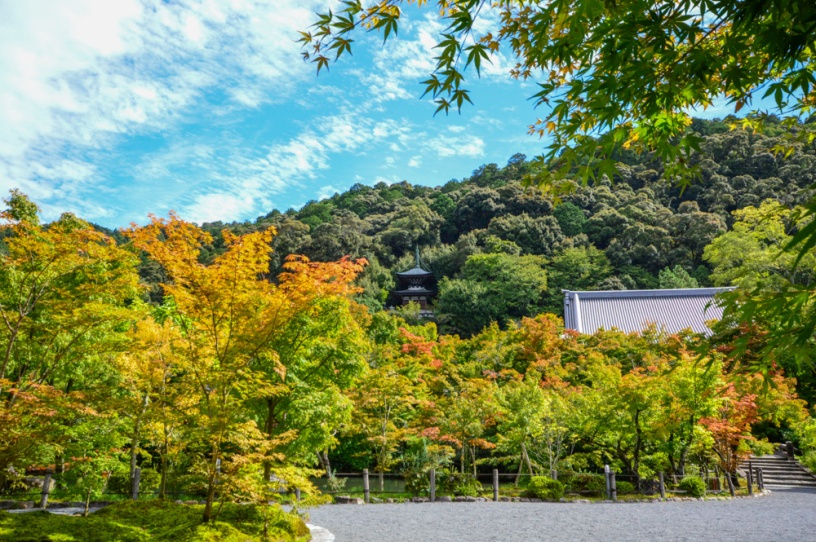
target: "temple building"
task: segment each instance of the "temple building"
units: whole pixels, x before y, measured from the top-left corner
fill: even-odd
[[[422,268],[419,256],[419,252],[417,247],[416,254],[416,263],[415,267],[406,271],[396,273],[398,281],[397,289],[391,292],[392,297],[397,305],[406,305],[411,302],[417,303],[420,307],[420,316],[427,317],[433,316],[432,301],[436,294],[435,283],[435,278],[433,273]]]
[[[615,328],[625,332],[642,332],[648,325],[656,325],[658,330],[671,334],[687,329],[709,336],[712,332],[707,323],[708,321],[722,319],[723,309],[717,302],[716,295],[734,288],[690,288],[681,289],[605,291],[573,291],[565,290],[564,313],[565,327],[582,333],[591,334],[602,328],[608,330]]]

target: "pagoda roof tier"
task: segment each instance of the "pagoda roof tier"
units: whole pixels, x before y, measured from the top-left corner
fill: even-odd
[[[432,295],[436,294],[436,291],[423,288],[416,288],[414,289],[410,289],[393,291],[392,293],[396,295]]]
[[[396,275],[400,277],[428,277],[433,275],[433,273],[425,270],[418,266],[416,267],[404,272],[397,272]]]

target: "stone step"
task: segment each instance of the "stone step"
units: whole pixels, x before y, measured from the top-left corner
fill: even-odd
[[[802,482],[792,481],[778,482],[778,483],[765,480],[765,486],[769,488],[799,487],[812,488],[816,488],[816,482]]]
[[[766,473],[794,474],[797,474],[807,476],[813,476],[810,472],[802,468],[781,468],[767,467],[759,465],[752,465],[753,470],[760,468]],[[740,467],[747,471],[748,465],[743,465]]]
[[[788,485],[795,486],[816,487],[816,480],[806,479],[768,479],[767,476],[764,480],[765,485]]]
[[[801,472],[808,473],[807,469],[797,466],[784,466],[764,465],[755,463],[750,466],[753,468],[761,468],[764,470],[778,472]],[[741,467],[747,469],[748,465],[744,463]]]

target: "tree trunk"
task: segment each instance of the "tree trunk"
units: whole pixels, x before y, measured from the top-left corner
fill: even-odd
[[[89,514],[89,505],[92,492],[92,488],[89,488],[86,496],[84,512],[83,511],[83,516],[88,516]]]
[[[517,488],[519,485],[520,476],[522,472],[524,463],[523,456],[524,455],[522,455],[519,460],[519,466],[517,474],[515,478],[514,486]]]
[[[135,475],[135,470],[137,466],[137,458],[140,439],[141,422],[145,412],[149,403],[149,396],[146,392],[140,409],[134,422],[134,429],[131,441],[130,458],[130,481],[132,487]]]
[[[212,505],[214,500],[215,488],[215,484],[211,480],[208,487],[207,495],[203,517],[203,522],[209,522],[212,516]]]
[[[160,465],[161,473],[159,491],[159,499],[161,500],[165,499],[166,493],[167,464],[166,454],[167,453],[166,448],[161,456],[161,467]]]
[[[208,475],[208,484],[203,520],[208,523],[212,517],[212,506],[215,494],[218,475],[219,454],[217,452],[217,448],[214,444],[210,468]]]
[[[380,469],[378,474],[379,478],[379,483],[380,493],[384,492],[384,470]]]
[[[635,484],[634,485],[636,489],[640,490],[640,478],[639,473],[640,455],[642,440],[642,432],[639,420],[640,410],[635,411],[635,419],[636,439],[633,457],[633,472]]]
[[[528,468],[529,475],[532,477],[534,474],[531,462],[528,455],[526,448],[526,445],[522,442],[521,444],[522,456]]]
[[[325,467],[326,472],[328,476],[333,476],[330,461],[327,450],[326,450],[322,452],[322,461]]]

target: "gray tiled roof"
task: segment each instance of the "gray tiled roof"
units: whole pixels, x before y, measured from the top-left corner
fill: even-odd
[[[733,288],[691,288],[685,289],[609,291],[572,291],[564,290],[565,296],[564,312],[566,328],[590,334],[602,328],[607,329],[616,328],[626,332],[641,331],[650,323],[670,334],[689,328],[695,332],[710,335],[712,331],[706,326],[705,321],[722,318],[722,308],[714,300],[714,295]]]
[[[396,274],[401,277],[422,276],[428,276],[432,275],[432,272],[424,270],[419,265],[413,268],[404,272],[397,272]]]

